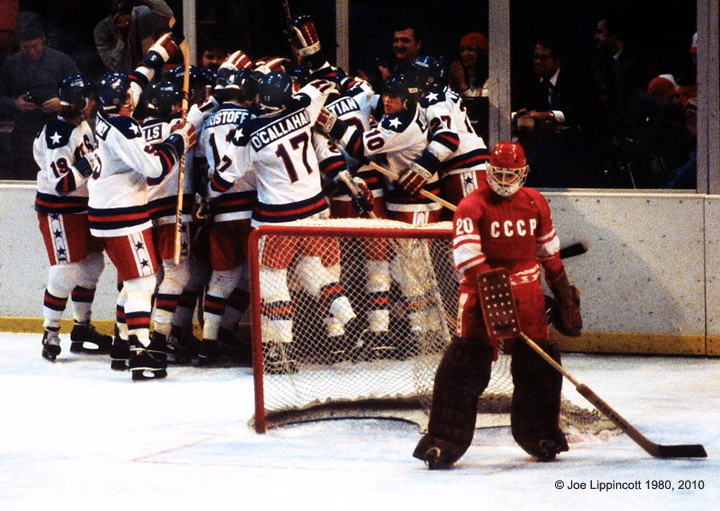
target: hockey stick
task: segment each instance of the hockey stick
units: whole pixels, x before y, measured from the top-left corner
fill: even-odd
[[[182,247],[182,214],[184,198],[185,164],[185,153],[183,153],[180,158],[178,174],[177,196],[175,218],[175,230],[173,260],[175,265],[180,264],[180,259]],[[190,49],[186,40],[183,40],[179,46],[183,56],[184,69],[183,76],[183,83],[181,109],[181,118],[182,124],[186,123],[189,106],[190,60]]]
[[[528,345],[532,349],[573,384],[578,392],[584,397],[651,456],[661,458],[703,458],[708,456],[702,444],[673,445],[660,445],[651,441],[625,419],[586,385],[579,382],[532,340],[525,334],[521,332],[521,336]]]
[[[282,2],[283,12],[285,19],[286,25],[289,26],[291,25],[292,19],[288,0],[283,0]]]
[[[455,205],[428,191],[423,189],[419,190],[419,194],[433,201],[454,212],[457,208]],[[375,162],[370,161],[366,163],[370,166],[370,167],[393,180],[398,180],[398,175],[387,169],[375,163]]]
[[[588,387],[577,380],[531,339],[519,329],[519,323],[511,289],[508,270],[500,268],[480,274],[478,282],[478,296],[489,339],[504,340],[519,336],[539,355],[573,384],[576,390],[650,455],[659,458],[699,458],[708,457],[704,447],[698,444],[676,445],[662,445],[652,442],[626,420]]]

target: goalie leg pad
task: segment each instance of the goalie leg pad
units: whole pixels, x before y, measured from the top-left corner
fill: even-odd
[[[515,343],[512,355],[511,372],[514,385],[511,407],[511,428],[514,439],[527,453],[541,461],[550,461],[560,452],[569,450],[564,433],[559,428],[562,382],[562,375],[545,361],[524,342],[519,341]],[[557,345],[539,344],[556,362],[561,363],[560,351]]]
[[[478,399],[489,383],[494,352],[492,347],[484,343],[473,342],[455,337],[446,351],[436,373],[428,432],[419,442],[413,454],[417,458],[427,462],[430,468],[448,468],[464,454],[470,445],[473,437],[477,412]]]

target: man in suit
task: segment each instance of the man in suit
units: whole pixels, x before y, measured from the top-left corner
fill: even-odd
[[[562,65],[562,47],[558,39],[551,36],[544,36],[536,40],[533,50],[532,60],[533,76],[519,98],[519,108],[513,114],[513,125],[516,134],[527,151],[529,163],[533,171],[528,179],[537,187],[556,187],[591,186],[587,172],[588,151],[581,150],[585,145],[583,130],[592,108],[588,89],[581,77]]]

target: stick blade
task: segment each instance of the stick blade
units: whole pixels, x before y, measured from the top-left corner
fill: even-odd
[[[661,458],[707,458],[707,453],[704,447],[699,444],[690,444],[686,445],[657,445],[657,453],[651,453],[653,456]]]

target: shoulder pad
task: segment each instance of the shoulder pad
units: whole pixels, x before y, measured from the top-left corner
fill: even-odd
[[[398,132],[403,132],[411,123],[414,117],[414,110],[405,110],[396,114],[388,115],[383,116],[380,124],[382,128],[392,131]]]
[[[308,107],[311,103],[311,98],[307,94],[300,92],[292,97],[292,100],[288,106],[286,110],[293,111],[302,108]]]
[[[444,91],[440,89],[433,89],[428,92],[420,99],[419,103],[421,107],[426,108],[437,103],[441,102],[446,100],[446,96]]]
[[[238,147],[243,147],[247,145],[249,141],[252,131],[248,127],[249,122],[239,126],[234,130],[234,134],[232,140],[231,139],[232,144]]]
[[[45,137],[45,141],[48,149],[55,149],[66,146],[75,127],[75,126],[61,119],[57,118],[48,123],[46,127]]]
[[[120,115],[115,115],[106,119],[109,124],[120,131],[127,139],[132,139],[142,137],[142,131],[139,122],[131,117]]]

